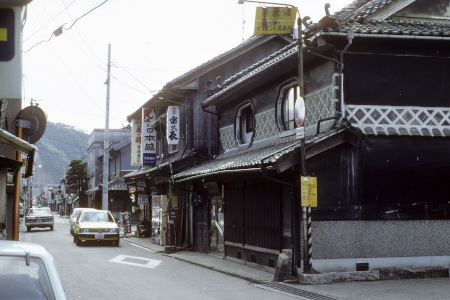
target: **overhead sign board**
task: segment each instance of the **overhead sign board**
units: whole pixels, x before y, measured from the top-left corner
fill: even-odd
[[[294,30],[295,20],[297,12],[297,7],[257,7],[256,11],[254,33],[256,35],[284,34],[293,34]]]

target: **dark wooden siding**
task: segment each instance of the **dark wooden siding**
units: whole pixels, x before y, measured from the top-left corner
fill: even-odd
[[[450,160],[448,156],[450,149],[450,139],[438,137],[370,137],[364,140],[358,148],[347,145],[342,145],[307,160],[307,173],[318,177],[318,207],[313,210],[312,220],[397,220],[450,219],[450,206],[449,202],[450,188],[448,181],[450,177]]]
[[[225,192],[225,241],[267,249],[280,250],[282,238],[282,224],[281,215],[282,203],[281,199],[282,195],[282,190],[279,184],[263,179],[257,180],[248,180],[237,182],[233,182],[226,185]]]
[[[366,105],[422,106],[441,107],[449,107],[448,96],[450,92],[450,59],[439,57],[400,56],[384,55],[353,55],[345,56],[345,98],[347,104]]]

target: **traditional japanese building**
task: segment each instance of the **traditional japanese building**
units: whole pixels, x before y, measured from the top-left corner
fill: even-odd
[[[448,184],[450,161],[446,158],[450,145],[450,127],[448,95],[450,26],[449,1],[357,0],[333,15],[327,15],[317,23],[305,23],[302,48],[295,42],[224,79],[222,83],[210,87],[201,105],[204,110],[214,110],[218,115],[221,152],[208,162],[173,175],[174,183],[188,183],[198,188],[197,204],[208,203],[210,232],[214,231],[215,221],[222,225],[224,240],[208,239],[225,249],[225,256],[272,267],[282,249],[294,249],[294,265],[300,268],[305,248],[312,252],[312,267],[320,272],[378,268],[385,266],[448,266],[450,261],[449,243]],[[307,176],[317,177],[318,204],[311,212],[312,243],[305,246],[306,241],[301,237],[300,178],[303,169]],[[303,94],[305,102],[305,143],[296,138],[295,102]]]

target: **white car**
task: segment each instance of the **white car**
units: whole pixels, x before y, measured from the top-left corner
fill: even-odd
[[[77,218],[80,214],[81,212],[86,211],[94,211],[97,209],[93,208],[75,208],[69,218],[69,230],[71,235],[73,235],[73,230],[75,223],[75,222]]]
[[[35,243],[31,243],[15,241],[0,240],[0,299],[46,299],[63,300],[67,299],[66,295],[52,256],[43,246]]]
[[[51,212],[49,207],[43,207],[37,208],[33,207],[28,210],[28,212],[25,217],[25,224],[27,228],[27,232],[30,232],[32,228],[36,227],[40,228],[47,227],[51,229],[49,230],[53,230],[54,226],[54,218]]]

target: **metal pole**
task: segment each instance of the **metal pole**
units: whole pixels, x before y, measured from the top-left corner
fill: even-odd
[[[304,272],[307,273],[312,270],[312,254],[311,231],[311,209],[306,207],[302,207],[302,214],[304,241],[303,253],[304,267]],[[299,11],[299,17],[297,21],[298,31],[298,54],[299,62],[298,69],[299,79],[300,95],[304,100],[304,77],[303,52],[302,29],[302,20]],[[301,140],[301,177],[306,176],[306,171],[305,136]]]
[[[15,174],[15,185],[14,202],[13,207],[12,226],[12,240],[19,241],[19,210],[21,182],[22,174],[22,170],[18,169]],[[17,126],[17,137],[21,139],[22,137],[22,128],[21,126]],[[22,153],[19,151],[16,152],[16,157],[17,161],[22,162]]]
[[[111,55],[111,44],[108,44],[108,54],[107,75],[107,79],[106,83],[107,85],[106,108],[105,120],[104,141],[104,145],[103,168],[103,174],[102,203],[102,209],[107,210],[109,209],[108,204],[108,193],[109,171],[109,112],[110,90],[110,77]]]

